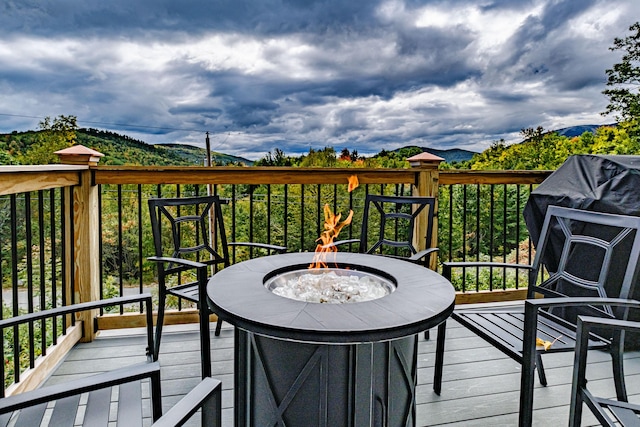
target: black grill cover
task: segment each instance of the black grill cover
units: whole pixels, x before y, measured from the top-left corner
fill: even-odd
[[[554,205],[604,212],[640,216],[640,156],[588,155],[575,155],[570,157],[554,172],[532,192],[524,210],[524,218],[531,237],[534,243],[538,241],[547,206]]]
[[[594,211],[640,216],[640,156],[592,155],[575,155],[570,157],[532,192],[524,210],[523,215],[532,240],[534,244],[538,242],[547,207],[551,205],[556,205]],[[605,287],[609,296],[617,296],[625,265],[621,265],[618,272],[612,271],[612,282]],[[585,254],[579,262],[587,269],[595,264],[589,261],[595,254]],[[640,295],[640,286],[636,286],[631,296],[637,300]],[[606,233],[606,230],[584,230],[588,234]],[[545,263],[552,270],[554,263],[553,259],[545,259]],[[637,319],[638,314],[632,314],[630,318]],[[552,257],[560,255],[556,253]],[[595,270],[592,274],[598,274]]]

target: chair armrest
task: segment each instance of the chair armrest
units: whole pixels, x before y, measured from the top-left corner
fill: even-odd
[[[163,257],[153,256],[146,259],[149,261],[163,263],[174,263],[180,265],[186,269],[207,267],[206,264],[195,261],[188,260],[179,258],[169,257]],[[177,270],[172,270],[172,272],[177,272]]]
[[[147,336],[147,356],[152,360],[158,359],[154,352],[153,323],[153,312],[152,297],[150,293],[142,293],[142,294],[118,297],[95,301],[73,304],[35,312],[0,320],[0,332],[6,328],[25,323],[32,322],[53,317],[73,314],[79,312],[126,304],[137,303],[144,303],[145,309]]]
[[[210,409],[213,413],[214,420],[213,427],[219,427],[221,423],[221,381],[210,377],[206,377],[197,386],[186,395],[174,406],[158,420],[152,425],[155,427],[167,427],[182,426],[198,409],[203,408],[203,412],[205,412],[204,408],[210,405]],[[213,420],[207,420],[208,423]]]
[[[473,268],[477,267],[500,268],[507,268],[532,270],[532,266],[527,264],[504,263],[498,262],[482,262],[478,261],[460,262],[453,262],[449,261],[442,264],[443,271],[442,273],[444,277],[450,280],[451,278],[451,270],[454,268]]]
[[[158,362],[152,362],[150,363],[142,363],[74,380],[68,381],[63,383],[45,387],[11,396],[0,399],[0,414],[22,409],[55,400],[117,385],[139,380],[146,378],[151,378],[159,384],[160,378],[160,366]]]
[[[428,248],[430,249],[425,249],[420,251],[408,258],[407,258],[409,261],[416,262],[421,260],[426,257],[431,255],[431,254],[439,251],[439,248]]]
[[[531,307],[530,309],[536,310],[540,308],[547,308],[559,306],[567,307],[570,306],[613,306],[631,308],[640,308],[640,301],[628,299],[612,298],[586,297],[560,297],[556,298],[551,298],[529,299],[525,300],[525,313],[527,310],[527,306]]]
[[[611,330],[618,329],[623,329],[626,331],[635,331],[640,332],[640,322],[608,318],[603,318],[578,315],[578,334],[584,333],[585,330],[595,326],[599,329],[607,329]]]
[[[0,329],[2,329],[20,324],[48,318],[63,315],[72,314],[78,312],[108,307],[116,305],[120,305],[139,302],[144,302],[147,308],[151,308],[152,298],[150,293],[142,293],[142,294],[112,298],[101,300],[58,307],[46,310],[35,312],[0,320]]]
[[[529,342],[532,343],[535,341],[535,333],[538,320],[538,310],[541,308],[591,306],[594,312],[601,312],[604,316],[609,313],[597,309],[592,306],[614,306],[624,308],[633,308],[640,309],[640,301],[627,299],[613,298],[583,297],[558,297],[553,298],[529,299],[525,300],[524,309],[524,334],[523,343]],[[611,317],[603,317],[604,319],[613,318],[613,314],[608,314]],[[523,351],[529,350],[524,344]]]
[[[348,239],[344,240],[341,240],[332,242],[332,243],[326,246],[330,247],[339,246],[349,244],[360,243],[360,239]]]
[[[282,246],[270,244],[263,243],[249,242],[229,242],[227,246],[243,246],[264,249],[270,252],[272,251],[276,253],[285,253],[287,249],[287,246]]]
[[[450,268],[458,268],[481,267],[489,267],[508,268],[531,269],[532,265],[524,264],[506,263],[496,262],[466,261],[462,262],[454,261],[448,261],[443,263],[443,266],[446,266]]]

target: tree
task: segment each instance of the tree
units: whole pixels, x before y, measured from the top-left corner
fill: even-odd
[[[325,147],[324,149],[316,150],[311,148],[306,156],[300,161],[300,166],[305,167],[335,167],[337,163],[337,156],[335,151],[333,147]]]
[[[43,164],[58,163],[59,159],[54,153],[59,150],[66,148],[74,144],[76,140],[77,120],[76,116],[67,116],[61,115],[53,119],[47,117],[39,123],[39,131],[30,147],[26,151],[19,159],[22,164]]]
[[[609,104],[604,114],[617,113],[616,119],[620,121],[628,121],[637,122],[640,118],[640,22],[637,22],[628,29],[633,33],[625,38],[615,38],[614,43],[610,50],[615,51],[619,50],[623,52],[622,60],[606,71],[608,78],[607,84],[610,88],[602,92],[609,97]]]
[[[256,166],[293,166],[293,159],[285,155],[284,151],[279,148],[275,148],[274,153],[268,152],[266,156],[260,159],[253,164]]]

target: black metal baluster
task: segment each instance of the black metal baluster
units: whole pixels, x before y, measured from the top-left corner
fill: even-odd
[[[12,293],[12,314],[15,318],[18,314],[18,267],[17,263],[18,259],[17,215],[17,194],[10,194],[10,212],[11,224],[10,228],[11,242],[11,271]],[[20,381],[20,350],[19,329],[17,325],[13,327],[13,350],[14,380],[16,383]]]

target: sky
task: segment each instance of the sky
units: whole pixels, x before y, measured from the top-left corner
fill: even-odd
[[[640,0],[101,0],[1,0],[0,9],[0,133],[34,130],[45,116],[75,115],[79,126],[113,131],[150,143],[183,143],[204,147],[205,133],[210,132],[212,150],[256,160],[277,148],[292,156],[327,147],[355,150],[362,156],[411,145],[440,149],[458,148],[480,152],[502,138],[508,143],[521,141],[520,129],[540,126],[548,130],[580,125],[613,123],[615,118],[600,115],[607,106],[605,70],[620,61],[621,53],[609,50],[615,37],[625,37],[630,26],[640,19]]]

